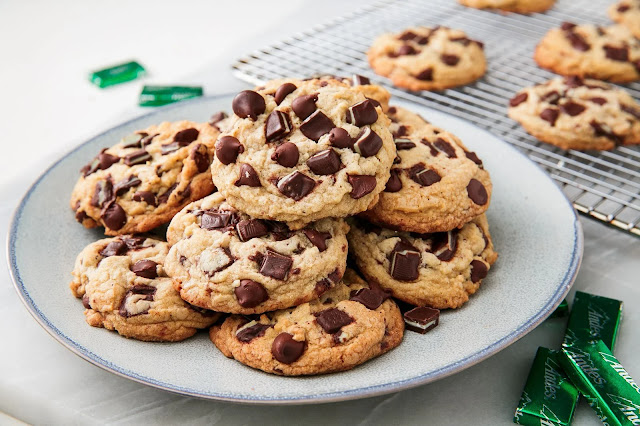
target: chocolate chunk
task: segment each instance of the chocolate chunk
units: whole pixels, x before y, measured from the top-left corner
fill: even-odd
[[[416,75],[415,76],[416,79],[423,81],[433,81],[433,68],[427,68],[422,71]]]
[[[77,210],[75,216],[76,221],[77,221],[82,224],[85,221],[83,220],[89,219],[89,216],[82,210]]]
[[[433,254],[441,261],[450,261],[454,256],[456,252],[457,248],[457,242],[458,230],[454,228],[454,230],[446,232],[433,234],[433,241],[434,239],[432,250]]]
[[[129,166],[145,163],[152,158],[150,154],[145,150],[141,149],[129,154],[124,157],[124,163]]]
[[[540,98],[541,101],[549,103],[553,105],[557,105],[562,96],[561,96],[559,92],[555,90],[551,90],[553,91],[550,91]]]
[[[377,180],[375,176],[361,175],[348,175],[348,181],[352,188],[350,195],[353,199],[358,199],[370,193],[375,189],[377,184]]]
[[[256,219],[252,219],[248,220],[243,220],[237,223],[236,227],[240,240],[244,242],[249,240],[255,238],[261,237],[267,235],[269,231],[266,224],[262,220]]]
[[[265,288],[259,283],[249,279],[242,279],[239,286],[234,289],[234,293],[240,305],[245,308],[254,308],[269,298],[268,294]]]
[[[428,307],[417,307],[404,313],[404,318],[406,329],[422,334],[426,333],[437,326],[439,323],[439,316],[440,310]]]
[[[329,140],[332,146],[339,148],[348,148],[352,149],[355,142],[350,136],[348,132],[344,129],[340,128],[333,128],[329,134]]]
[[[480,181],[475,179],[471,179],[467,187],[467,192],[470,199],[476,204],[481,205],[485,205],[488,200],[488,196],[487,192],[485,188]]]
[[[249,90],[245,90],[235,96],[232,102],[232,108],[235,114],[241,118],[249,118],[254,121],[257,120],[257,116],[265,112],[266,106],[264,98],[257,92]]]
[[[101,218],[105,225],[109,228],[113,230],[118,230],[122,228],[127,222],[127,218],[126,214],[124,210],[120,205],[115,202],[111,202],[102,210],[101,214]]]
[[[420,253],[416,248],[405,242],[398,242],[394,248],[391,254],[390,270],[389,271],[392,277],[397,280],[404,281],[415,281],[419,275],[419,267],[421,263],[421,257]]]
[[[579,34],[571,31],[565,33],[565,36],[568,40],[574,49],[581,51],[588,51],[590,48],[590,46],[584,38],[584,37]]]
[[[297,86],[292,83],[288,82],[287,82],[278,87],[278,88],[275,93],[274,98],[275,101],[277,105],[280,105],[285,98],[291,93],[297,89]]]
[[[621,104],[621,110],[625,112],[635,117],[635,118],[640,120],[640,109],[634,107],[629,105],[623,104]]]
[[[135,133],[125,136],[120,142],[124,145],[121,147],[126,148],[135,148],[133,147],[141,148],[140,143],[140,142],[144,137],[148,135],[147,133],[143,132],[139,133]]]
[[[336,283],[342,279],[343,273],[343,272],[336,268],[335,270],[331,272],[328,276],[328,278],[331,282]]]
[[[239,177],[234,184],[237,186],[242,186],[244,185],[252,187],[260,187],[261,185],[259,177],[257,173],[250,164],[243,163],[240,168]]]
[[[224,228],[230,225],[232,221],[232,213],[226,212],[210,212],[206,211],[201,215],[200,226],[202,229],[211,230],[217,229]]]
[[[473,260],[471,263],[471,275],[470,275],[472,282],[476,283],[477,282],[483,279],[487,276],[488,270],[487,266],[483,261],[477,260]]]
[[[279,181],[277,185],[278,190],[284,195],[297,201],[298,201],[313,191],[316,185],[316,181],[304,174],[298,171],[295,171]]]
[[[369,78],[356,74],[355,73],[352,77],[352,85],[355,86],[366,85],[370,85],[371,83]]]
[[[210,165],[210,160],[207,147],[203,144],[197,144],[191,151],[190,157],[194,162],[199,173],[202,173],[208,170]]]
[[[95,207],[102,207],[107,204],[115,200],[115,194],[114,194],[112,181],[110,175],[107,179],[103,180],[97,182],[95,188],[90,204]]]
[[[273,238],[277,241],[281,241],[290,238],[291,234],[292,234],[289,228],[286,224],[282,222],[272,221],[266,221]]]
[[[627,62],[629,59],[629,50],[628,46],[618,47],[613,46],[609,45],[605,45],[603,48],[605,52],[605,56],[610,59],[614,61]]]
[[[199,135],[199,131],[194,128],[188,128],[175,133],[173,141],[178,143],[181,147],[183,146],[187,146],[197,139]]]
[[[288,274],[293,262],[292,258],[281,254],[268,249],[262,260],[259,272],[263,275],[271,277],[280,280],[286,280]]]
[[[161,153],[162,155],[166,155],[174,152],[180,149],[181,148],[180,144],[176,142],[171,142],[173,143],[165,144],[161,145]]]
[[[323,278],[325,279],[319,280],[316,284],[314,290],[317,296],[321,295],[327,291],[332,287],[330,282],[327,278]]]
[[[221,121],[227,118],[227,114],[223,111],[219,111],[211,116],[209,123],[210,125],[215,127],[219,130],[220,130],[217,124]]]
[[[266,324],[257,323],[246,327],[242,328],[236,332],[236,338],[243,343],[247,343],[251,341],[256,338],[261,337],[265,334],[266,330],[272,327],[272,325]]]
[[[560,106],[560,110],[565,113],[571,116],[576,116],[582,113],[587,108],[575,102],[569,101]]]
[[[401,170],[396,168],[391,170],[390,179],[388,180],[384,191],[387,192],[391,192],[391,193],[400,191],[402,188],[402,182],[400,176]]]
[[[526,101],[528,99],[528,95],[526,92],[522,92],[513,97],[509,102],[510,107],[515,107]]]
[[[460,59],[459,56],[456,55],[442,54],[440,58],[443,63],[449,66],[453,66],[457,65]]]
[[[167,203],[171,195],[177,186],[178,184],[177,182],[170,187],[162,194],[157,197],[158,204],[162,204]]]
[[[550,123],[551,126],[554,126],[557,119],[559,115],[559,110],[556,108],[546,108],[540,113],[540,117],[544,120]]]
[[[120,306],[119,311],[119,315],[126,318],[147,313],[151,307],[151,303],[154,299],[156,288],[152,286],[140,284],[136,284],[125,295]]]
[[[630,5],[629,5],[624,4],[617,7],[617,11],[620,13],[624,13],[628,11],[630,9]]]
[[[115,185],[113,189],[116,195],[120,196],[127,192],[131,188],[138,186],[142,183],[140,179],[136,175],[132,175],[127,178],[122,180]]]
[[[398,138],[394,140],[396,146],[396,150],[408,150],[413,148],[417,145],[415,143],[408,139],[407,139]]]
[[[91,305],[90,304],[90,299],[88,294],[86,293],[85,293],[82,298],[82,302],[85,309],[92,309]]]
[[[327,245],[326,240],[331,238],[331,234],[328,232],[320,232],[314,229],[308,228],[302,229],[302,231],[313,245],[321,252],[325,251],[327,249]]]
[[[468,38],[464,36],[460,36],[456,37],[450,37],[449,40],[455,42],[462,44],[463,46],[467,46],[473,41]]]
[[[99,170],[106,170],[112,165],[120,161],[119,157],[106,153],[106,148],[93,159],[91,163],[86,165],[80,170],[84,177],[85,177]]]
[[[156,278],[158,276],[157,269],[157,263],[151,260],[145,259],[146,260],[141,260],[132,265],[130,269],[138,276],[145,278],[152,279]]]
[[[372,124],[376,122],[378,118],[378,115],[374,103],[370,100],[367,99],[357,103],[348,108],[346,119],[347,123],[349,123],[359,127]]]
[[[100,251],[100,255],[104,257],[116,256],[120,256],[125,255],[128,251],[128,247],[123,241],[119,240],[115,240],[110,242],[107,246]]]
[[[396,138],[408,135],[408,130],[407,126],[403,125],[400,125],[392,134],[393,137]]]
[[[297,165],[299,158],[299,151],[297,146],[293,143],[289,142],[285,142],[277,147],[271,156],[271,159],[275,161],[279,164],[284,167],[294,167]]]
[[[424,165],[421,163],[413,166],[407,170],[410,178],[417,183],[422,186],[427,187],[433,185],[441,180],[441,176],[434,170],[430,169],[426,169]]]
[[[133,200],[137,202],[145,202],[150,205],[153,206],[157,206],[157,200],[155,194],[149,191],[140,191],[133,194]]]
[[[328,175],[333,174],[340,170],[342,164],[339,155],[332,149],[327,149],[311,156],[307,161],[307,164],[311,171],[318,175]]]
[[[282,111],[274,110],[268,117],[265,124],[265,135],[267,142],[272,142],[282,138],[286,135],[291,131],[291,124],[288,115]]]
[[[477,155],[475,152],[473,152],[465,151],[465,153],[466,157],[482,168],[483,164],[481,160]]]
[[[356,138],[355,149],[360,155],[364,157],[368,157],[376,155],[379,151],[383,144],[382,139],[369,127],[364,127]]]
[[[434,142],[433,146],[439,151],[442,152],[448,156],[446,157],[453,158],[457,158],[457,156],[455,150],[452,145],[448,142],[441,138],[439,138]]]
[[[310,94],[308,95],[303,95],[298,97],[292,101],[292,109],[297,116],[302,120],[304,120],[317,110],[316,103],[318,99],[318,94]]]
[[[281,333],[274,339],[271,350],[272,354],[277,361],[286,364],[290,364],[301,358],[306,346],[304,341],[299,342],[293,339],[292,335],[288,333]]]
[[[322,311],[316,314],[316,322],[322,327],[324,331],[330,334],[333,334],[339,331],[342,327],[354,322],[354,319],[345,312],[336,308],[331,308]]]
[[[147,239],[145,236],[125,236],[121,238],[124,243],[125,243],[129,250],[136,250],[140,249],[144,247],[144,244]],[[155,244],[151,244],[150,247],[156,246],[155,245]]]
[[[613,141],[616,145],[620,145],[622,142],[621,138],[613,132],[613,131],[607,124],[598,122],[594,120],[592,120],[589,125],[594,129],[594,134],[599,137],[605,137]]]
[[[240,153],[244,152],[244,147],[237,138],[230,136],[223,136],[217,140],[215,146],[215,152],[218,159],[222,164],[227,165],[235,162],[237,158]]]
[[[570,22],[565,22],[567,21],[563,22],[562,21],[561,28],[562,30],[567,31],[573,30],[577,25]]]
[[[607,101],[605,98],[599,97],[589,98],[588,100],[599,105],[603,105],[607,103]]]
[[[359,302],[367,308],[371,310],[376,310],[389,296],[387,293],[368,288],[362,288],[353,293],[349,300]]]
[[[410,45],[406,44],[403,44],[395,53],[396,56],[415,55],[419,53],[419,50],[416,49]]]
[[[416,34],[409,30],[405,31],[401,34],[398,37],[399,40],[406,41],[415,39],[417,36],[417,34]]]
[[[438,155],[440,151],[439,151],[427,140],[422,138],[421,143],[429,147],[431,156],[436,156]]]
[[[570,88],[574,88],[579,87],[584,85],[584,82],[582,78],[578,76],[569,76],[564,79],[564,83]]]
[[[322,136],[330,132],[335,127],[331,119],[319,110],[316,110],[301,123],[300,127],[300,131],[308,138],[317,142],[320,138]]]

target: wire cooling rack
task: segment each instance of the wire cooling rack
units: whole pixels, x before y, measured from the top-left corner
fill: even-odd
[[[506,115],[506,106],[510,98],[523,87],[545,81],[555,75],[537,67],[531,56],[536,44],[545,33],[565,21],[603,25],[612,24],[605,14],[610,2],[605,0],[559,0],[553,9],[543,14],[522,15],[506,14],[463,7],[454,0],[397,0],[377,2],[351,14],[316,27],[241,58],[233,65],[234,73],[240,78],[257,85],[274,78],[320,74],[350,75],[354,73],[369,77],[371,81],[386,86],[394,96],[405,99],[458,116],[486,129],[525,152],[531,159],[541,165],[562,188],[578,211],[611,225],[640,236],[640,149],[633,147],[621,147],[609,152],[592,152],[566,151],[537,141]],[[412,92],[394,88],[388,80],[373,73],[367,63],[366,52],[374,38],[384,32],[396,32],[413,25],[435,26],[440,25],[464,30],[470,37],[484,42],[489,68],[484,78],[473,84],[440,92]],[[636,100],[640,99],[640,82],[625,86]]]

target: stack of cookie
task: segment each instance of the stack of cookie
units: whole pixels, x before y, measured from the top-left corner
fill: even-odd
[[[451,134],[433,126],[414,113],[388,104],[389,92],[357,76],[352,80],[333,77],[271,81],[262,87],[241,92],[233,99],[231,118],[218,113],[209,124],[165,123],[135,133],[97,156],[83,171],[71,198],[76,217],[86,227],[104,225],[106,234],[119,236],[90,244],[77,258],[71,291],[83,300],[88,324],[117,330],[122,335],[143,340],[177,341],[211,325],[209,338],[225,354],[249,366],[280,375],[316,374],[349,369],[401,344],[405,323],[394,298],[418,307],[459,308],[478,287],[496,258],[484,213],[490,204],[491,182],[479,158]],[[409,328],[425,332],[438,323],[428,308],[405,315]],[[153,237],[127,235],[147,231],[170,220],[165,242]],[[349,252],[366,280],[346,267]]]

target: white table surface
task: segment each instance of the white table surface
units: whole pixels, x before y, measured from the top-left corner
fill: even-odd
[[[5,240],[9,219],[22,194],[49,163],[88,137],[148,110],[135,106],[142,82],[138,81],[101,91],[87,82],[88,71],[130,59],[137,59],[150,71],[143,83],[204,85],[206,94],[235,92],[247,85],[232,77],[229,64],[240,55],[364,5],[367,1],[311,1],[289,0],[217,2],[213,1],[142,1],[33,1],[5,0],[0,3],[0,131],[3,139],[0,160],[0,239]],[[278,407],[250,406],[201,400],[154,389],[108,373],[82,360],[55,341],[31,318],[16,294],[4,265],[0,270],[0,424],[16,424],[17,420],[39,424],[283,424],[511,424],[511,419],[537,346],[557,347],[561,341],[566,319],[550,319],[513,345],[493,357],[454,376],[415,389],[368,399],[320,405]],[[640,296],[640,240],[582,217],[585,234],[585,257],[574,288],[626,301],[625,310],[616,354],[633,377],[640,378],[639,336],[640,312],[636,304]],[[573,424],[600,424],[591,409],[582,401]],[[2,244],[0,262],[5,264],[6,249]]]

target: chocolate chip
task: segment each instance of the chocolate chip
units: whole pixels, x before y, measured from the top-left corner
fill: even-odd
[[[322,327],[324,331],[330,334],[333,334],[339,331],[343,327],[354,322],[354,319],[345,312],[336,308],[331,308],[322,311],[316,314],[316,322]]]
[[[292,167],[296,166],[299,159],[299,152],[298,147],[294,144],[290,142],[285,142],[277,147],[274,152],[271,156],[271,159],[275,161],[284,167]]]
[[[265,124],[265,135],[267,142],[272,142],[282,138],[286,135],[291,131],[291,124],[288,115],[282,111],[274,110],[268,117]]]
[[[403,44],[395,53],[396,56],[415,55],[419,53],[419,51],[410,45],[406,44]]]
[[[420,163],[413,166],[407,170],[410,178],[417,183],[422,186],[427,187],[433,185],[441,180],[441,176],[434,170],[430,169],[426,169],[424,165]]]
[[[264,98],[257,92],[249,90],[245,90],[235,96],[232,102],[232,108],[235,114],[241,118],[249,118],[254,121],[257,120],[257,116],[265,112],[266,106]]]
[[[305,342],[303,341],[299,342],[293,339],[292,335],[288,333],[280,333],[274,340],[272,345],[271,352],[275,359],[284,364],[291,364],[301,357],[305,349]]]
[[[141,149],[129,154],[124,157],[124,163],[129,166],[145,163],[152,158],[150,154],[145,150]]]
[[[483,164],[481,160],[477,155],[475,152],[473,152],[465,151],[465,153],[466,157],[482,168]]]
[[[610,59],[614,61],[627,62],[629,59],[629,50],[628,46],[618,47],[613,46],[609,45],[605,45],[603,48],[605,52],[605,56]]]
[[[577,25],[570,22],[565,22],[567,21],[563,22],[562,21],[561,28],[562,30],[567,31],[573,30]]]
[[[440,58],[443,63],[449,66],[453,66],[457,65],[460,59],[459,56],[456,55],[442,54]]]
[[[396,150],[408,150],[413,148],[417,145],[415,143],[408,139],[407,139],[398,138],[394,140],[396,146]]]
[[[541,101],[549,103],[553,105],[557,105],[562,96],[561,96],[559,92],[555,90],[551,90],[553,91],[550,91],[540,98]]]
[[[582,78],[578,76],[569,76],[564,79],[564,83],[570,88],[576,88],[584,85],[584,82]]]
[[[308,228],[302,229],[302,231],[312,244],[317,247],[320,252],[324,252],[327,248],[326,240],[331,238],[331,234],[328,232],[320,232],[314,229]]]
[[[414,247],[408,243],[401,241],[396,244],[391,254],[390,273],[394,279],[402,281],[415,281],[419,275],[419,267],[421,263],[421,256],[419,251]]]
[[[617,11],[620,13],[624,13],[628,11],[630,9],[630,5],[629,5],[624,4],[617,7]]]
[[[384,191],[392,193],[400,191],[402,188],[402,182],[400,177],[401,169],[391,169],[390,179],[388,180]]]
[[[350,195],[353,199],[358,199],[372,192],[376,187],[377,181],[375,176],[361,175],[348,175],[348,181],[352,188]]]
[[[441,138],[438,138],[433,144],[436,149],[441,152],[442,152],[450,158],[457,158],[457,156],[455,150],[452,145],[448,142]]]
[[[588,100],[599,105],[603,105],[607,103],[607,101],[605,98],[599,97],[589,98]]]
[[[88,294],[86,293],[85,293],[82,298],[82,302],[85,309],[92,309],[90,303],[90,299]]]
[[[224,228],[230,225],[233,218],[233,214],[231,213],[204,212],[200,218],[200,228],[209,230],[216,229]]]
[[[173,141],[178,143],[181,146],[187,146],[198,138],[199,134],[198,130],[194,128],[188,128],[180,131],[175,134]]]
[[[173,143],[165,144],[161,145],[161,153],[162,155],[166,155],[174,152],[180,149],[181,148],[180,144],[176,142],[171,142]]]
[[[487,276],[488,269],[485,263],[479,260],[473,260],[471,263],[471,281],[475,283],[483,279]]]
[[[152,206],[157,206],[157,200],[155,194],[149,191],[140,191],[133,194],[133,200],[137,202],[144,202]]]
[[[344,129],[340,128],[333,128],[329,134],[329,140],[332,146],[339,148],[348,148],[352,149],[355,142],[350,136],[348,132]]]
[[[113,189],[116,195],[120,196],[127,192],[131,188],[138,186],[142,183],[140,179],[136,175],[132,175],[127,178],[122,180],[115,185]]]
[[[266,224],[262,220],[256,219],[251,219],[249,220],[243,220],[237,223],[236,227],[240,240],[244,242],[254,238],[262,237],[268,234],[268,229]]]
[[[190,157],[194,162],[199,173],[202,173],[208,170],[210,165],[210,160],[207,147],[202,144],[197,144],[191,151]]]
[[[85,177],[99,170],[106,170],[112,165],[120,161],[119,157],[106,153],[106,148],[101,151],[101,153],[93,159],[91,163],[86,165],[80,170],[84,177]]]
[[[594,120],[590,121],[590,125],[593,129],[595,135],[601,137],[605,137],[613,141],[617,145],[621,144],[622,142],[621,138],[613,132],[613,131],[607,124],[598,122]]]
[[[526,101],[528,99],[528,95],[526,92],[522,92],[513,97],[509,102],[510,107],[515,107]]]
[[[415,39],[417,36],[417,34],[416,34],[409,30],[405,31],[399,36],[398,37],[399,40],[406,41]]]
[[[422,71],[416,75],[415,76],[416,79],[423,81],[433,81],[433,68],[427,68]]]
[[[130,269],[138,276],[145,278],[152,279],[156,278],[158,276],[157,269],[157,263],[151,260],[145,259],[146,260],[141,260],[132,265]]]
[[[426,333],[437,326],[439,323],[439,316],[440,310],[428,307],[417,307],[404,313],[403,315],[405,323],[406,329],[422,334]]]
[[[263,275],[271,277],[280,280],[285,280],[293,263],[293,261],[291,257],[283,255],[274,251],[268,249],[262,259],[259,272]]]
[[[227,118],[227,114],[223,111],[219,111],[211,116],[209,123],[210,125],[215,127],[219,130],[220,130],[217,125],[219,122]]]
[[[77,221],[82,224],[85,221],[83,220],[89,219],[89,216],[82,210],[77,210],[75,216],[76,221]]]
[[[356,138],[355,149],[360,155],[364,157],[368,157],[376,155],[379,151],[383,144],[382,139],[369,127],[364,127]]]
[[[292,83],[288,82],[279,86],[275,93],[274,99],[277,105],[280,105],[285,98],[291,93],[297,89],[297,86]]]
[[[304,174],[298,171],[295,171],[279,181],[277,185],[278,190],[284,195],[297,201],[298,201],[310,193],[316,187],[316,181]]]
[[[587,108],[575,102],[569,101],[560,106],[560,110],[565,113],[571,116],[576,116],[582,113]]]
[[[120,240],[112,241],[100,251],[100,255],[104,257],[116,256],[120,256],[124,255],[128,252],[128,248],[126,244]]]
[[[242,186],[244,185],[252,187],[260,187],[261,185],[259,177],[257,173],[251,165],[243,163],[240,168],[239,177],[234,184],[237,186]]]
[[[110,175],[107,179],[103,180],[97,182],[95,188],[90,204],[95,207],[102,207],[107,204],[115,200],[115,195],[113,191],[113,186],[112,181]]]
[[[372,124],[376,122],[378,118],[378,115],[374,103],[370,100],[367,99],[357,103],[348,108],[346,119],[347,123],[349,123],[359,127]]]
[[[286,224],[282,222],[272,221],[266,221],[271,233],[273,238],[277,241],[281,241],[290,238],[292,233],[289,228]]]
[[[125,243],[129,250],[137,250],[144,247],[144,244],[147,239],[145,236],[125,236],[121,238],[124,243]],[[150,247],[156,246],[155,245],[155,244],[151,244]]]
[[[559,110],[556,108],[546,108],[540,113],[540,117],[544,120],[550,123],[551,126],[554,126],[557,119],[559,115]]]
[[[432,252],[439,260],[444,261],[450,261],[454,256],[456,252],[457,248],[457,242],[458,230],[454,228],[454,230],[446,232],[433,234],[432,238],[433,240]]]
[[[311,171],[318,175],[330,175],[339,171],[342,165],[339,155],[332,149],[326,149],[328,150],[321,151],[315,154],[308,159],[306,164],[307,164]]]
[[[588,51],[590,48],[590,46],[584,38],[579,34],[572,31],[565,33],[565,36],[568,40],[574,49],[581,51]]]
[[[321,136],[330,132],[335,127],[331,119],[319,110],[316,110],[304,120],[300,126],[300,131],[308,138],[317,142]]]
[[[177,182],[170,187],[162,194],[157,197],[158,203],[161,204],[167,203],[171,195],[177,186],[178,184]]]
[[[621,109],[625,112],[635,117],[635,118],[640,120],[640,109],[634,107],[629,105],[623,104],[621,104]]]
[[[369,78],[356,74],[355,73],[352,77],[352,85],[355,86],[366,85],[370,85],[371,83]]]
[[[308,95],[303,95],[298,97],[292,101],[292,109],[297,116],[302,120],[304,120],[317,110],[316,103],[318,99],[318,94],[310,94]]]
[[[114,202],[111,202],[102,210],[101,214],[101,218],[105,225],[109,228],[113,230],[119,230],[126,224],[127,220],[126,214],[122,207],[118,204]]]
[[[215,145],[215,152],[218,159],[222,164],[227,165],[235,162],[237,158],[240,153],[244,152],[244,148],[238,139],[232,136],[223,136],[218,139]]]
[[[243,343],[247,343],[251,341],[256,338],[261,337],[265,334],[266,330],[272,327],[272,325],[266,324],[257,323],[248,327],[244,327],[236,332],[236,338]]]
[[[269,298],[268,294],[265,288],[259,283],[249,279],[244,279],[240,281],[240,285],[234,289],[234,293],[240,305],[245,308],[254,308]]]
[[[485,188],[480,181],[475,179],[471,179],[467,187],[467,192],[469,197],[475,204],[480,205],[485,205],[488,200],[488,196],[487,192]]]
[[[140,142],[144,137],[148,135],[147,133],[143,132],[139,133],[134,133],[126,136],[122,139],[121,143],[123,144],[122,148],[131,148],[136,147],[141,148],[140,143]]]
[[[336,268],[335,270],[331,272],[328,276],[328,278],[331,282],[336,283],[342,279],[343,273],[343,272]]]
[[[438,155],[440,151],[439,151],[427,140],[422,138],[421,143],[429,147],[431,156],[436,156]]]
[[[408,130],[407,126],[403,125],[400,125],[393,133],[392,131],[392,136],[395,138],[397,138],[408,135]]]
[[[132,287],[125,295],[120,306],[119,311],[120,316],[127,318],[128,317],[144,314],[148,312],[151,306],[148,302],[152,302],[156,291],[156,287],[141,284],[137,284]]]
[[[368,288],[362,288],[353,293],[349,300],[361,303],[363,305],[367,308],[371,310],[376,310],[389,296],[387,293]]]

